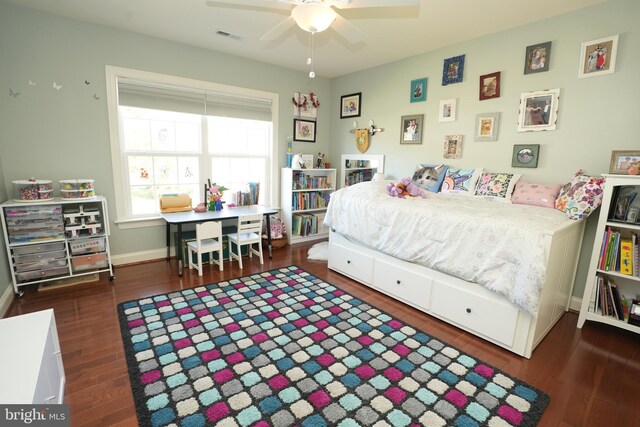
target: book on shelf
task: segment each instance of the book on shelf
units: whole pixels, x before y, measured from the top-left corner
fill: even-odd
[[[324,221],[325,213],[321,212],[322,213],[297,213],[292,216],[292,236],[303,237],[325,233],[329,230],[321,223]]]
[[[620,293],[616,283],[601,276],[596,276],[596,283],[589,307],[589,311],[608,317],[613,317],[620,320],[625,320],[628,314],[628,302],[624,296]]]
[[[620,273],[627,275],[633,275],[633,270],[632,247],[632,238],[622,238],[620,245],[620,267],[619,269]]]

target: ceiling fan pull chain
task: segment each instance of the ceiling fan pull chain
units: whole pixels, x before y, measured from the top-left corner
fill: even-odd
[[[313,48],[314,32],[311,32],[310,35],[310,44],[309,42],[310,48],[310,52],[308,60],[308,62],[311,66],[311,70],[309,73],[309,78],[315,78],[314,66],[313,57]]]

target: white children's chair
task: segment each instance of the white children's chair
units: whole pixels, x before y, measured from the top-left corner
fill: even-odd
[[[243,269],[242,258],[242,246],[248,245],[248,252],[250,259],[254,253],[260,257],[260,264],[263,264],[263,258],[261,240],[262,224],[263,214],[256,214],[254,215],[243,215],[238,217],[237,233],[231,233],[227,235],[229,242],[229,255],[232,262],[234,258],[238,260],[240,268]],[[237,253],[234,252],[232,242],[236,247]],[[257,244],[258,248],[257,250],[253,248],[253,244]]]
[[[202,254],[209,253],[209,264],[215,263],[219,265],[219,270],[223,271],[223,256],[222,233],[222,227],[220,222],[214,221],[209,221],[196,225],[196,240],[188,242],[189,265],[189,269],[193,268],[197,268],[199,276],[202,276]],[[213,255],[214,251],[218,253],[218,261],[214,260]],[[193,262],[193,254],[197,255],[197,264]]]

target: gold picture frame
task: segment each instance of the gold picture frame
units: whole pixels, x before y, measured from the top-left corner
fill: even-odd
[[[612,150],[609,172],[611,174],[618,174],[627,175],[629,167],[633,164],[637,164],[640,165],[640,151],[632,150]]]

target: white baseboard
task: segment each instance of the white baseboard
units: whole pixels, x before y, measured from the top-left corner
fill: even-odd
[[[136,252],[118,255],[112,255],[111,259],[113,264],[115,266],[153,260],[166,258],[167,251],[165,247],[161,249],[156,249],[145,251]],[[170,256],[175,256],[175,251],[172,245],[170,252]]]
[[[577,297],[571,297],[571,299],[569,305],[569,309],[573,311],[580,312],[582,301],[582,299]]]
[[[10,305],[14,298],[14,294],[13,287],[11,283],[9,283],[5,290],[0,297],[0,318],[4,317],[8,310]]]

